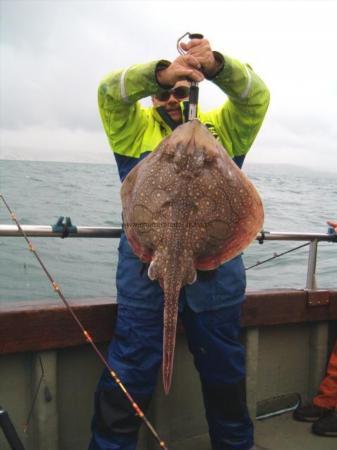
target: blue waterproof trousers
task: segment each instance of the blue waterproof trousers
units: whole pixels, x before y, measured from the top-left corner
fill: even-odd
[[[186,303],[180,315],[186,334],[189,348],[194,358],[194,362],[200,376],[207,420],[209,425],[209,432],[213,450],[249,450],[253,445],[253,426],[247,411],[245,396],[244,350],[239,341],[240,326],[239,324],[241,305],[234,305],[217,310],[195,313]],[[146,411],[155,387],[162,359],[162,311],[152,311],[119,304],[114,338],[109,346],[108,361],[141,408]],[[105,369],[98,384],[95,396],[95,413],[92,424],[92,438],[88,450],[136,450],[137,436],[141,421],[135,414],[132,408]]]

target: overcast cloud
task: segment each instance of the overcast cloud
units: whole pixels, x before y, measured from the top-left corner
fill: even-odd
[[[248,158],[249,162],[288,163],[337,172],[336,153],[337,83],[336,79],[337,15],[337,2],[333,1],[176,1],[56,1],[29,1],[1,0],[0,86],[1,107],[0,116],[0,159],[36,159],[99,162],[114,162],[101,125],[97,107],[97,87],[100,79],[108,72],[132,64],[161,58],[172,59],[176,57],[176,39],[187,31],[203,33],[217,50],[251,64],[269,86],[272,100],[265,122]],[[200,85],[200,103],[204,110],[219,105],[225,98],[220,90],[207,81]]]

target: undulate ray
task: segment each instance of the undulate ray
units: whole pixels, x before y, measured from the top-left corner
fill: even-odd
[[[241,253],[250,244],[263,225],[263,208],[261,200],[254,186],[230,158],[222,146],[197,119],[176,128],[170,136],[164,139],[154,152],[139,163],[128,175],[122,185],[121,194],[125,229],[128,240],[134,252],[143,262],[150,263],[148,275],[153,280],[158,280],[164,293],[163,385],[167,394],[171,384],[178,310],[179,294],[183,286],[196,280],[196,270],[212,270]]]

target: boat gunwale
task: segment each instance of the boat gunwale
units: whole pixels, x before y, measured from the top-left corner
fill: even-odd
[[[2,302],[0,306],[0,354],[37,351],[71,347],[88,344],[65,307],[57,298],[47,300]],[[337,290],[322,290],[312,291],[304,289],[271,289],[273,290],[248,291],[243,305],[241,323],[242,328],[281,325],[308,322],[330,321],[337,320]],[[113,336],[114,324],[116,318],[117,306],[114,298],[103,297],[99,298],[73,299],[69,300],[77,315],[96,343],[108,342]],[[317,303],[313,305],[308,301],[316,295],[318,299],[322,296],[329,301],[323,304]],[[184,331],[179,326],[179,332]]]

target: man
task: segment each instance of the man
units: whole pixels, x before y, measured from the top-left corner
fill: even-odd
[[[337,342],[336,342],[330,356],[326,374],[319,387],[319,392],[310,403],[299,406],[294,412],[294,418],[297,420],[307,422],[314,422],[312,426],[312,432],[318,435],[325,436],[337,437]],[[327,221],[328,225],[337,233],[337,221]]]
[[[199,112],[198,117],[221,142],[229,154],[240,167],[260,128],[269,103],[269,94],[265,85],[249,66],[212,50],[207,39],[193,39],[180,45],[185,52],[171,63],[163,60],[135,66],[108,75],[99,85],[98,102],[104,128],[115,156],[121,181],[138,162],[154,150],[164,137],[186,120],[189,81],[202,82],[205,78],[216,84],[230,99],[219,108],[207,113]],[[245,285],[245,273],[241,255],[213,271],[198,273],[197,282],[182,288],[180,300],[180,315],[201,381],[202,389],[212,446],[213,450],[247,450],[253,448],[253,426],[248,414],[245,399],[244,351],[239,341],[241,305],[244,299]],[[123,233],[120,241],[117,274],[117,292],[118,312],[114,339],[109,347],[108,360],[140,407],[146,410],[154,390],[162,358],[163,294],[158,282],[150,281],[142,264],[132,251]],[[97,387],[90,450],[135,450],[140,421],[105,370]],[[152,96],[153,108],[144,108],[138,101],[147,96]]]

